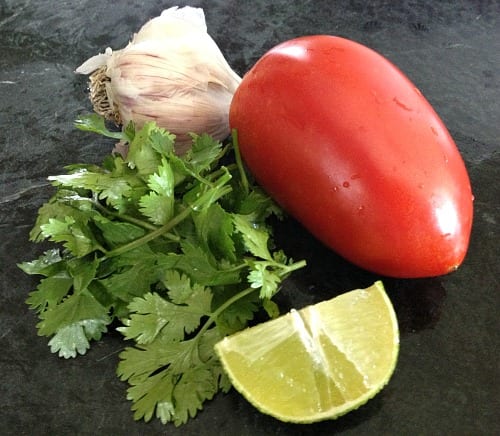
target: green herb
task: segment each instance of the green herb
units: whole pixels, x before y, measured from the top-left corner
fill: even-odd
[[[239,157],[236,135],[226,144],[215,141],[207,135],[193,136],[192,148],[181,158],[174,153],[175,137],[151,122],[136,132],[132,124],[122,132],[109,131],[100,117],[93,115],[76,121],[77,128],[120,140],[129,145],[126,159],[119,154],[107,156],[101,166],[80,164],[67,167],[67,174],[49,177],[57,192],[41,208],[29,238],[36,243],[47,239],[57,244],[37,259],[20,265],[25,273],[43,276],[36,290],[30,293],[27,303],[39,315],[38,334],[49,337],[50,350],[65,359],[86,353],[93,340],[98,340],[116,322],[125,339],[133,342],[121,352],[117,373],[129,386],[127,398],[133,401],[134,418],[149,421],[154,415],[164,423],[179,425],[196,415],[205,400],[210,399],[220,390],[227,391],[231,386],[213,350],[214,344],[224,337],[246,327],[261,308],[272,318],[280,313],[272,298],[277,293],[284,278],[306,263],[289,260],[282,251],[273,249],[269,216],[280,214],[280,210],[267,195],[249,181]]]

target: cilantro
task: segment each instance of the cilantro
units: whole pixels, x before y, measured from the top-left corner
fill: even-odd
[[[123,135],[121,132],[112,132],[105,126],[105,122],[103,118],[96,114],[92,114],[80,118],[75,121],[75,127],[76,127],[83,131],[87,131],[97,133],[102,135],[108,137],[116,139],[122,139]]]
[[[304,262],[294,262],[274,247],[267,218],[271,215],[280,216],[281,211],[268,196],[247,177],[238,151],[236,131],[232,141],[223,144],[206,135],[193,135],[192,147],[182,157],[175,154],[175,136],[150,122],[138,131],[131,123],[123,132],[109,131],[101,117],[92,115],[79,119],[75,124],[79,129],[113,138],[128,144],[128,155],[108,155],[101,165],[76,164],[68,166],[66,174],[49,177],[56,192],[39,210],[30,238],[33,242],[50,241],[56,245],[36,259],[19,265],[25,273],[41,276],[38,286],[29,295],[26,301],[29,307],[39,315],[38,334],[49,338],[50,350],[65,358],[85,354],[89,347],[115,324],[128,344],[121,354],[117,370],[118,376],[129,383],[127,398],[131,400],[135,419],[158,419],[180,425],[196,415],[206,401],[220,391],[227,391],[231,386],[213,350],[214,344],[225,336],[246,327],[260,308],[271,317],[279,316],[279,309],[272,299],[279,290],[282,282],[291,272],[303,266]]]
[[[148,217],[153,224],[162,225],[167,223],[172,217],[174,213],[174,174],[172,169],[167,160],[163,158],[156,172],[149,176],[147,185],[151,191],[140,198],[139,203],[141,212],[144,216]]]

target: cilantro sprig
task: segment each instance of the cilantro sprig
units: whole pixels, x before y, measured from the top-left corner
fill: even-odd
[[[175,136],[153,123],[147,123],[138,131],[131,124],[122,132],[109,131],[102,118],[94,114],[77,120],[76,128],[106,136],[128,144],[126,158],[119,154],[107,156],[101,165],[80,164],[68,166],[66,174],[48,177],[56,190],[52,198],[41,207],[29,238],[34,242],[51,241],[55,245],[36,259],[19,265],[26,273],[42,276],[36,289],[29,294],[26,304],[38,314],[37,334],[48,337],[51,351],[66,359],[86,353],[91,345],[117,323],[127,343],[120,355],[117,375],[129,384],[127,398],[131,400],[135,419],[149,420],[154,416],[166,423],[183,424],[201,409],[204,401],[210,399],[219,391],[227,391],[231,386],[212,348],[223,337],[246,327],[261,308],[272,318],[280,313],[273,299],[287,275],[305,265],[303,261],[295,262],[273,246],[269,216],[280,215],[280,210],[266,194],[248,179],[239,154],[236,131],[230,141],[224,144],[206,135],[194,135],[191,149],[183,157],[174,153]]]

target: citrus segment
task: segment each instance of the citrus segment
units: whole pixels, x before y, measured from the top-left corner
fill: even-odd
[[[377,282],[369,288],[351,291],[329,300],[316,304],[244,330],[228,337],[216,344],[215,349],[234,387],[262,412],[284,421],[306,423],[335,418],[360,406],[382,389],[391,377],[396,363],[399,346],[399,337],[397,321],[393,308],[381,282]]]

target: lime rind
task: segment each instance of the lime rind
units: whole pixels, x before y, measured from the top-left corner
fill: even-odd
[[[335,298],[297,311],[293,310],[287,314],[230,336],[216,344],[215,349],[235,389],[260,411],[282,421],[297,423],[308,423],[337,418],[363,405],[387,385],[395,369],[399,350],[399,333],[397,319],[391,302],[384,289],[382,282],[378,281],[369,288],[350,291]],[[289,356],[283,350],[294,349],[295,356]],[[294,367],[294,358],[304,366]],[[274,352],[282,359],[273,362]],[[350,377],[346,378],[343,372],[347,367]],[[267,362],[267,366],[260,366]]]

